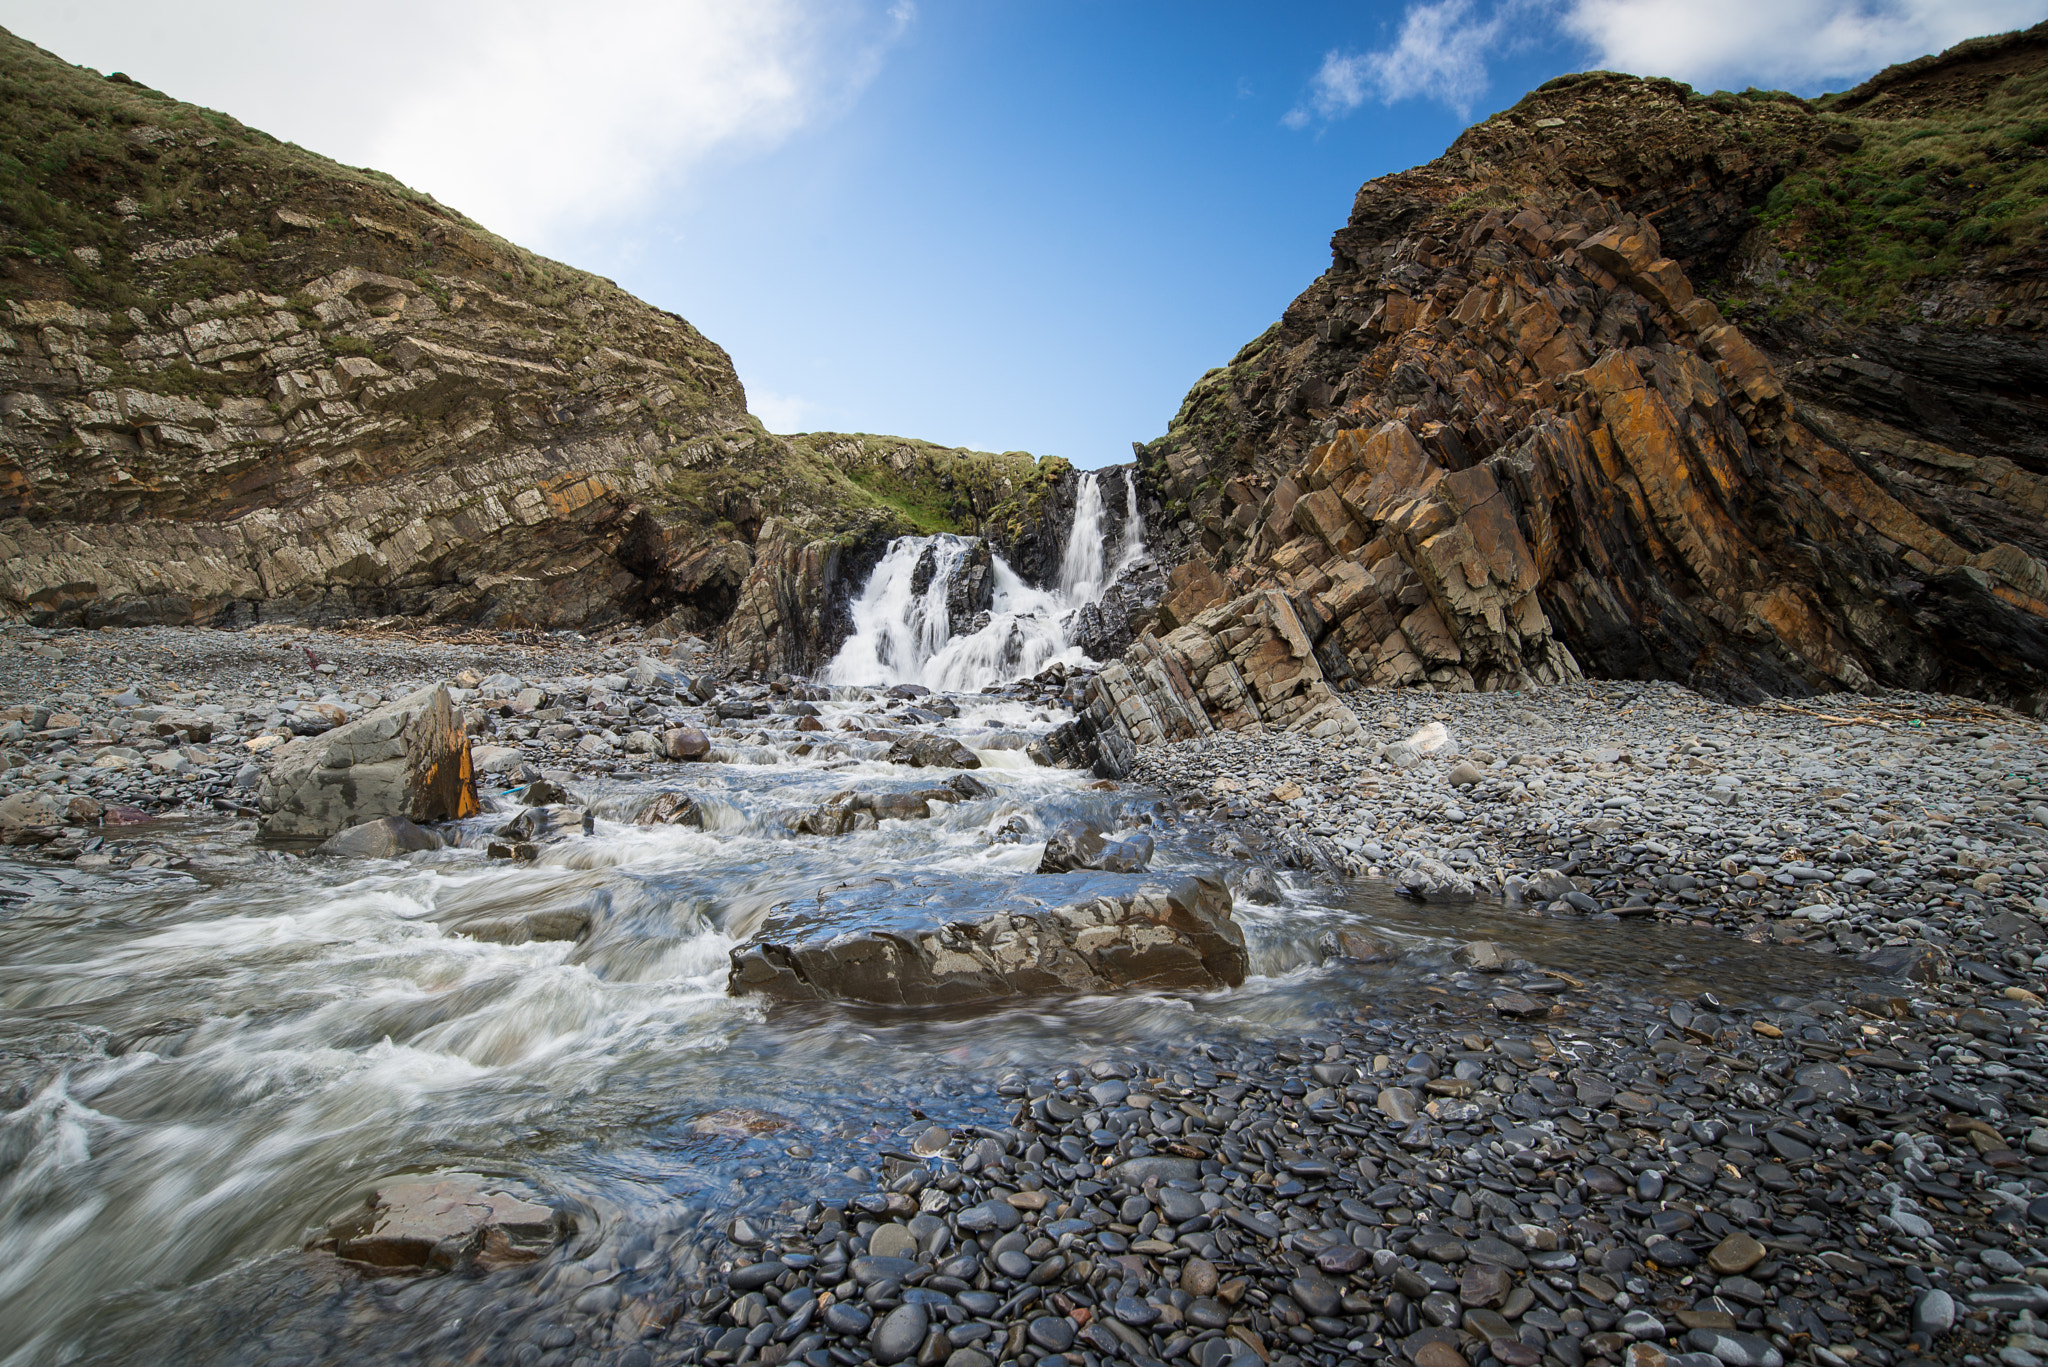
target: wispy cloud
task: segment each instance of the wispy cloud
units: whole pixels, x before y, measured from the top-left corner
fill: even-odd
[[[749,410],[764,423],[770,432],[785,435],[812,430],[811,418],[818,410],[817,405],[799,396],[783,394],[750,386],[747,392]]]
[[[508,236],[545,249],[570,233],[646,207],[659,192],[685,184],[716,160],[765,150],[842,108],[872,80],[885,53],[915,19],[912,0],[795,0],[589,0],[571,7],[548,0],[357,0],[343,24],[322,8],[294,5],[249,6],[245,0],[106,0],[90,5],[52,6],[37,0],[0,0],[0,23],[73,61],[129,74],[346,162],[384,169]]]
[[[1588,44],[1595,67],[1674,77],[1702,87],[1762,85],[1812,90],[1822,83],[1858,81],[1884,66],[1943,49],[1966,38],[2028,26],[2044,17],[2040,0],[1722,0],[1710,7],[1688,0],[1573,0],[1563,15],[1563,29]]]
[[[1490,64],[1518,44],[1560,38],[1578,48],[1583,66],[1674,77],[1701,86],[1781,85],[1802,91],[1865,77],[1883,66],[1947,47],[1968,37],[2025,26],[2041,19],[2040,0],[1723,0],[1709,7],[1696,0],[1498,0],[1483,9],[1477,0],[1419,0],[1409,5],[1392,44],[1372,51],[1328,51],[1301,100],[1282,120],[1294,129],[1342,117],[1375,100],[1385,104],[1415,98],[1434,100],[1466,118],[1491,85]]]
[[[1350,113],[1374,97],[1385,103],[1416,97],[1434,99],[1465,117],[1489,86],[1488,57],[1500,42],[1511,10],[1527,7],[1514,0],[1507,0],[1481,15],[1472,0],[1435,0],[1409,6],[1393,45],[1366,53],[1328,52],[1312,80],[1307,97],[1284,117],[1285,124],[1299,128],[1315,121],[1328,121]]]

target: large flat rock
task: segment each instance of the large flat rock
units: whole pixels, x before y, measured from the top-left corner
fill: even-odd
[[[1220,880],[1206,875],[1175,878],[1077,872],[1029,878],[878,878],[861,880],[773,909],[756,938],[733,951],[729,990],[796,1000],[839,1000],[898,1005],[956,1004],[1052,994],[1106,992],[1132,988],[1200,989],[1239,985],[1248,969],[1243,933],[1231,918],[1231,894]]]

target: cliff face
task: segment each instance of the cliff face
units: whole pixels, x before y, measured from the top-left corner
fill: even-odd
[[[1436,163],[1366,184],[1333,244],[1333,263],[1269,331],[1195,386],[1166,436],[1139,450],[1146,479],[1172,507],[1193,557],[1175,576],[1158,631],[1106,674],[1098,720],[1142,740],[1260,722],[1343,726],[1329,694],[1359,682],[1486,690],[1588,674],[1674,678],[1727,697],[1890,685],[1964,692],[2040,710],[2048,684],[2048,365],[2039,197],[2048,28],[1964,48],[1819,103],[1773,94],[1702,97],[1675,83],[1599,73],[1563,78],[1467,133]],[[1928,169],[1910,145],[1943,140],[1955,169]],[[1812,207],[1857,193],[1869,202],[1864,219]],[[1921,222],[1947,222],[1955,240],[1932,252]],[[1858,271],[1829,273],[1853,246]]]
[[[733,627],[735,654],[763,668],[796,668],[829,644],[835,606],[890,535],[967,528],[1034,478],[1037,463],[881,437],[771,437],[752,416],[728,356],[688,324],[594,277],[529,254],[385,176],[340,166],[121,78],[102,78],[0,32],[0,616],[47,622],[235,621],[396,614],[491,625],[580,626],[656,616],[699,633]]]

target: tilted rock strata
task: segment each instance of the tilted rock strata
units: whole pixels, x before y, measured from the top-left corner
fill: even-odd
[[[1747,214],[1822,121],[1796,101],[1736,119],[1704,111],[1673,83],[1607,77],[1539,95],[1465,136],[1436,164],[1367,184],[1333,246],[1335,262],[1273,329],[1195,387],[1168,435],[1143,451],[1147,473],[1184,511],[1218,573],[1203,586],[1178,573],[1154,640],[1140,641],[1102,679],[1103,713],[1136,740],[1196,734],[1207,725],[1320,723],[1316,691],[1360,683],[1488,690],[1598,675],[1675,678],[1710,692],[1741,697],[1880,685],[1962,690],[2032,708],[2048,698],[2048,575],[2040,560],[2040,475],[2017,459],[1920,444],[1913,459],[1975,501],[1974,521],[1906,498],[1845,417],[1807,412],[1769,356],[1703,297],[1659,225],[1709,268],[1731,251]]]
[[[0,271],[0,616],[46,623],[317,621],[397,614],[495,626],[587,626],[658,617],[670,631],[712,635],[738,613],[735,653],[767,669],[808,665],[842,625],[834,613],[882,542],[920,528],[896,503],[972,523],[1045,479],[1029,455],[992,456],[883,437],[776,438],[751,417],[728,356],[683,320],[630,297],[610,282],[529,254],[385,176],[335,165],[219,115],[83,70],[0,32],[0,150],[29,170],[0,194]]]

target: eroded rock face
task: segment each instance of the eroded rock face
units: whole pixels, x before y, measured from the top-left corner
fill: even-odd
[[[942,1005],[1057,993],[1100,992],[1126,988],[1195,989],[1239,985],[1249,963],[1242,933],[1231,918],[1231,895],[1221,882],[1207,875],[1155,883],[1134,875],[1070,873],[1035,879],[1024,893],[1009,879],[990,879],[964,895],[952,879],[944,891],[921,888],[912,880],[872,879],[773,909],[755,940],[733,951],[729,990],[797,1000],[843,1000],[898,1005]]]
[[[1101,680],[1106,705],[1097,720],[1142,743],[1252,724],[1325,725],[1331,693],[1362,684],[1485,690],[1541,685],[1578,676],[1665,677],[1735,699],[1879,685],[1964,691],[2031,709],[2048,705],[2048,460],[2038,402],[1995,375],[1974,379],[1957,358],[2006,350],[2022,375],[2039,365],[2041,313],[2000,278],[1950,290],[2001,298],[1996,329],[1959,318],[1942,345],[1900,343],[1922,369],[1773,355],[1696,291],[1695,280],[1725,268],[1762,198],[1829,126],[1806,104],[1696,101],[1673,83],[1600,75],[1556,84],[1464,135],[1437,163],[1367,184],[1333,246],[1334,263],[1270,331],[1193,389],[1168,435],[1142,450],[1144,474],[1200,528],[1199,563],[1175,570],[1153,640],[1139,640]],[[1945,420],[1931,397],[1944,385],[1984,398]],[[1832,343],[1779,330],[1772,338],[1798,348]]]
[[[860,579],[862,553],[915,528],[868,486],[909,497],[967,528],[1033,478],[1037,462],[881,437],[774,437],[752,418],[729,356],[683,319],[631,297],[611,282],[539,257],[374,174],[335,164],[215,115],[69,65],[9,34],[0,37],[15,82],[0,94],[0,117],[55,129],[79,154],[30,166],[20,190],[69,205],[43,245],[71,271],[17,253],[0,260],[0,617],[83,625],[336,619],[397,614],[502,627],[596,625],[661,618],[667,635],[715,633],[737,614],[733,654],[787,665],[831,654],[836,602]],[[141,143],[112,130],[142,126],[153,135]]]
[[[278,749],[258,787],[257,802],[265,832],[284,836],[329,837],[357,825],[393,816],[417,824],[468,818],[478,811],[468,743],[445,686],[438,685],[416,692],[317,736],[299,738]]]
[[[565,1236],[571,1223],[552,1208],[521,1195],[502,1182],[471,1173],[449,1173],[430,1177],[399,1179],[380,1185],[361,1210],[334,1223],[319,1246],[376,1274],[399,1274],[473,1267],[486,1271],[537,1260]]]

